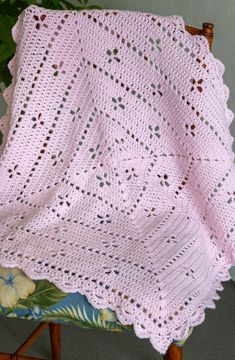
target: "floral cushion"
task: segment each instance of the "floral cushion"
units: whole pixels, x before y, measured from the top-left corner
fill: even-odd
[[[6,268],[0,267],[0,315],[11,317],[15,317],[27,319],[33,319],[41,321],[62,323],[71,324],[84,328],[90,328],[112,331],[134,331],[132,325],[122,325],[118,320],[115,312],[109,309],[96,309],[88,302],[86,296],[79,293],[65,293],[60,290],[52,283],[46,280],[32,280],[28,277],[18,268]],[[177,346],[182,346],[185,342],[192,332],[192,327],[187,337],[181,341],[174,341]]]

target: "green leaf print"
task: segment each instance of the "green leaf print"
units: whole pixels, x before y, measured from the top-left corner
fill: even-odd
[[[94,311],[91,318],[88,317],[86,310],[84,305],[82,311],[78,304],[76,308],[72,305],[70,306],[65,306],[61,308],[54,310],[46,310],[42,317],[42,321],[60,321],[69,323],[80,327],[89,329],[93,328],[102,330],[115,331],[123,331],[123,326],[118,324],[117,322],[110,322],[101,320],[99,313],[96,317]]]
[[[38,280],[40,281],[35,281],[36,285],[36,288],[34,292],[27,298],[23,300],[20,300],[20,304],[30,308],[36,305],[38,305],[43,309],[44,309],[60,301],[65,297],[67,296],[67,294],[58,289],[55,285],[46,280]]]

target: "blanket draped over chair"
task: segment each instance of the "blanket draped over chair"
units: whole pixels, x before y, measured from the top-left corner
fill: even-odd
[[[224,65],[210,53],[206,39],[202,36],[193,36],[186,32],[183,19],[179,16],[163,17],[146,13],[112,10],[90,10],[86,11],[50,10],[31,5],[22,13],[12,31],[17,47],[16,54],[8,65],[13,77],[11,85],[4,92],[8,107],[0,128],[3,135],[0,162],[0,266],[20,267],[31,279],[47,279],[64,291],[79,292],[85,295],[94,307],[114,309],[122,324],[133,324],[137,337],[149,338],[153,347],[164,354],[172,340],[187,336],[189,328],[203,322],[206,308],[213,308],[223,281],[230,280],[229,267],[235,264],[235,182],[233,140],[228,128],[234,116],[227,106],[229,91],[223,81]]]

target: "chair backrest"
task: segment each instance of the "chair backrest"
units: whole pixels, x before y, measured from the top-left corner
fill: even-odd
[[[185,28],[190,34],[195,35],[203,35],[207,38],[209,45],[210,51],[212,47],[212,46],[214,30],[214,24],[205,22],[207,23],[205,23],[202,24],[202,29],[197,28],[193,27],[190,25],[186,25]]]

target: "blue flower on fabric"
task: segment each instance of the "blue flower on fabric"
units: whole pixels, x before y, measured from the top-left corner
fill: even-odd
[[[43,310],[38,306],[34,306],[34,307],[30,309],[30,315],[35,319],[41,318],[43,314]]]
[[[29,278],[20,270],[16,268],[6,268],[0,267],[0,304],[4,307],[12,307],[18,303],[19,299],[26,299],[30,294],[34,292],[36,286],[34,282]]]

